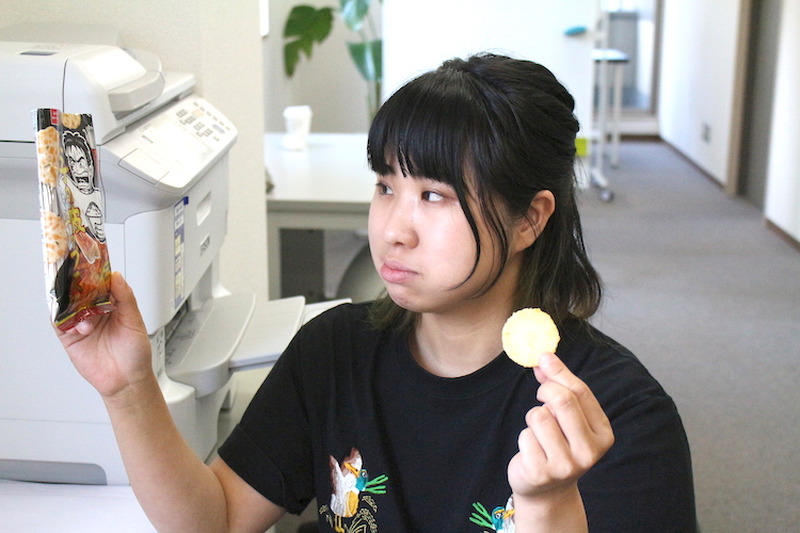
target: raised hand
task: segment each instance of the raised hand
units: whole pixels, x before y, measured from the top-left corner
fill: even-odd
[[[577,479],[596,463],[613,444],[614,438],[610,423],[594,395],[585,383],[578,378],[553,354],[542,354],[539,364],[534,370],[537,379],[541,384],[536,398],[544,404],[533,408],[526,415],[526,427],[519,435],[519,451],[509,463],[508,475],[517,511],[516,521],[526,515],[525,508],[529,505],[548,512],[538,514],[542,516],[552,512],[558,513],[558,506],[581,505],[577,487]]]
[[[108,314],[92,317],[79,323],[67,332],[56,330],[59,338],[79,373],[106,398],[113,397],[128,387],[152,376],[151,349],[145,326],[137,306],[133,292],[120,273],[114,272],[111,279],[111,292],[116,309]]]

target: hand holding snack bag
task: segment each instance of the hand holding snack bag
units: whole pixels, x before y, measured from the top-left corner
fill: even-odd
[[[104,201],[91,116],[87,114],[66,114],[54,109],[39,109],[36,113],[37,131],[36,140],[45,271],[52,321],[60,329],[65,331],[89,316],[110,312],[113,308],[110,298],[110,270],[103,218]]]

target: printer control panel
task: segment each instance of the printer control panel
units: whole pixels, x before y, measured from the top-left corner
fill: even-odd
[[[187,188],[227,151],[236,138],[237,130],[224,115],[201,97],[192,95],[177,102],[143,124],[127,132],[110,143],[125,142],[124,155],[120,160],[119,165],[151,183],[174,190],[182,190]]]
[[[205,101],[198,98],[192,98],[180,103],[174,109],[175,116],[180,124],[186,128],[198,138],[212,144],[224,142],[225,139],[235,134],[227,120]]]

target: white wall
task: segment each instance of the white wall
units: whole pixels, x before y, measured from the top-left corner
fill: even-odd
[[[795,239],[800,241],[800,107],[797,99],[800,92],[800,0],[783,0],[776,71],[775,90],[773,105],[773,121],[771,131],[765,207],[765,214],[768,219]]]
[[[461,0],[456,10],[451,2],[440,0],[383,0],[383,4],[373,0],[375,23],[383,26],[384,46],[385,95],[391,94],[410,74],[434,68],[444,59],[488,49],[515,54],[537,60],[550,67],[556,64],[572,66],[571,71],[556,73],[569,87],[578,102],[578,113],[582,124],[590,123],[591,87],[575,80],[585,77],[592,64],[563,59],[575,56],[573,49],[584,48],[593,35],[570,39],[562,35],[567,27],[581,25],[594,28],[597,0],[571,0],[568,9],[556,10],[545,0],[501,0],[490,5],[476,0]],[[339,5],[335,0],[270,0],[271,33],[264,41],[265,107],[265,126],[268,132],[283,130],[282,109],[288,105],[309,104],[314,112],[312,131],[321,132],[341,131],[352,132],[367,131],[369,124],[366,108],[366,87],[349,58],[345,43],[355,37],[337,20],[332,34],[321,47],[315,48],[313,60],[301,63],[293,79],[287,80],[283,72],[282,30],[291,7],[303,2],[318,7]],[[566,46],[543,48],[540,43],[556,40]]]
[[[734,107],[734,92],[736,68],[737,33],[742,0],[704,0],[700,2],[685,0],[665,0],[663,12],[662,52],[658,107],[661,137],[683,153],[714,178],[724,185],[729,175],[729,159]],[[710,139],[707,143],[701,139],[704,124],[710,128]]]
[[[659,110],[660,135],[730,191],[732,187],[728,181],[739,169],[731,166],[736,164],[735,112],[737,61],[741,8],[750,0],[706,0],[699,2],[684,0],[664,0]],[[800,0],[783,0],[778,41],[771,130],[766,182],[765,217],[794,239],[800,241],[800,153],[800,105],[796,102],[800,90]],[[703,123],[711,127],[710,143],[701,139]]]
[[[386,94],[390,94],[411,77],[436,67],[445,59],[464,56],[486,50],[534,60],[550,68],[576,99],[576,114],[582,126],[588,128],[591,118],[593,67],[590,52],[595,34],[590,32],[578,37],[564,36],[565,29],[577,26],[595,28],[597,19],[597,0],[571,0],[559,10],[546,0],[497,0],[489,3],[479,0],[461,0],[456,10],[450,2],[430,0],[384,0],[384,89]]]
[[[29,22],[51,22],[65,25],[83,23],[112,25],[120,29],[122,45],[148,50],[159,55],[165,70],[194,72],[198,82],[196,91],[221,110],[237,127],[240,136],[230,155],[230,209],[227,238],[221,256],[221,281],[233,292],[254,291],[265,299],[267,294],[265,187],[263,163],[263,83],[257,0],[238,0],[234,2],[220,2],[216,0],[143,0],[131,1],[73,0],[69,2],[55,2],[47,0],[4,0],[0,9],[0,25]]]

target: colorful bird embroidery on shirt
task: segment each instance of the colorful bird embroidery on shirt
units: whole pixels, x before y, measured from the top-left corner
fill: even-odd
[[[339,532],[346,531],[342,524],[342,518],[353,518],[357,513],[362,494],[386,494],[385,482],[389,479],[386,475],[380,475],[370,480],[367,470],[363,468],[363,460],[359,451],[353,448],[348,456],[344,458],[340,466],[333,456],[329,457],[332,491],[330,505],[330,510],[334,516],[334,529]],[[365,518],[372,519],[371,515]]]
[[[481,503],[477,502],[473,504],[474,511],[470,517],[470,521],[475,524],[484,527],[492,528],[495,533],[514,533],[515,529],[513,518],[514,510],[512,497],[510,497],[505,506],[499,506],[493,509],[491,515]]]

